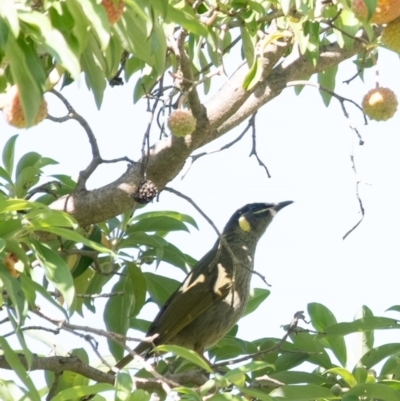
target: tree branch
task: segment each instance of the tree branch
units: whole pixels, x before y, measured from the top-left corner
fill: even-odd
[[[239,68],[217,94],[204,104],[206,112],[197,118],[197,127],[191,136],[192,140],[188,143],[182,138],[177,138],[172,135],[155,143],[149,150],[147,168],[147,178],[151,180],[160,191],[173,179],[178,175],[187,159],[193,151],[223,135],[254,114],[259,108],[279,95],[286,87],[287,82],[296,80],[307,79],[314,74],[336,65],[364,50],[361,42],[355,42],[352,49],[340,48],[336,43],[321,47],[317,66],[315,68],[302,56],[294,54],[286,58],[284,63],[274,67],[287,49],[285,44],[280,46],[275,43],[271,43],[267,46],[263,55],[269,61],[265,63],[264,79],[254,88],[253,92],[244,90],[242,86],[244,77],[249,72],[246,64]],[[106,220],[120,214],[134,206],[132,196],[137,190],[141,175],[140,162],[133,165],[118,179],[103,187],[90,191],[83,191],[58,199],[52,204],[52,208],[64,210],[74,216],[82,226]]]

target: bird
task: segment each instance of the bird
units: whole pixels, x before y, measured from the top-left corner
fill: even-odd
[[[229,220],[220,236],[211,250],[202,257],[188,274],[180,286],[169,298],[161,308],[150,326],[146,336],[154,339],[151,343],[143,341],[137,345],[133,352],[148,358],[153,347],[162,344],[169,344],[178,345],[193,350],[202,355],[206,349],[218,342],[236,323],[244,312],[250,293],[250,283],[254,265],[254,257],[257,244],[278,211],[293,203],[293,201],[286,201],[278,203],[256,203],[248,204],[236,211]],[[122,369],[134,358],[129,353],[115,365],[113,371]]]

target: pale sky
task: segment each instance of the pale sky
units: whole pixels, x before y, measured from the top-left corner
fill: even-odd
[[[282,337],[284,333],[279,326],[289,323],[295,311],[306,310],[308,302],[319,302],[331,309],[339,321],[350,321],[364,303],[377,315],[382,315],[388,307],[400,303],[398,277],[400,261],[400,216],[397,208],[400,203],[399,173],[400,169],[400,111],[386,123],[371,122],[364,127],[361,113],[349,103],[347,107],[365,142],[361,148],[354,137],[354,150],[359,177],[362,181],[360,192],[366,212],[364,221],[344,242],[341,237],[359,220],[359,208],[355,193],[355,180],[349,157],[352,134],[338,102],[333,98],[329,108],[325,107],[316,88],[305,88],[298,97],[290,87],[280,96],[262,108],[257,115],[257,151],[273,177],[269,179],[254,157],[248,158],[251,148],[251,133],[229,150],[198,159],[183,181],[178,177],[168,185],[189,196],[207,213],[221,230],[233,212],[247,203],[293,200],[294,204],[280,212],[259,243],[255,269],[267,277],[272,294],[256,312],[241,321],[239,337],[248,340],[264,337]],[[132,100],[133,79],[128,85],[107,89],[101,112],[96,110],[92,94],[87,92],[83,78],[79,85],[66,88],[63,92],[73,106],[88,122],[96,135],[103,158],[129,157],[136,160],[140,155],[140,147],[149,116],[144,113],[145,101],[133,107]],[[45,168],[46,174],[65,173],[74,176],[89,163],[91,153],[85,133],[76,122],[58,124],[48,121],[26,131],[11,128],[0,118],[0,148],[12,134],[18,133],[17,156],[33,150],[59,161],[61,165]],[[159,203],[150,204],[145,210],[175,210],[192,215],[198,222],[200,230],[171,235],[168,239],[183,251],[199,259],[209,250],[216,238],[212,228],[184,201],[168,193],[162,193]],[[370,69],[365,75],[365,85],[358,78],[349,85],[340,83],[355,73],[355,65],[347,61],[339,70],[336,92],[360,103],[364,94],[376,85],[374,71]],[[381,50],[379,60],[381,86],[388,86],[400,97],[398,55]],[[109,183],[126,169],[126,163],[101,166],[88,183],[91,188]],[[63,116],[65,112],[60,102],[49,93],[49,111],[54,116]],[[207,146],[208,150],[215,149],[236,137],[244,125]],[[157,272],[178,279],[183,278],[182,271],[163,263]],[[377,342],[398,340],[399,333],[380,333],[376,336]],[[149,307],[143,316],[150,320],[155,316],[156,308]],[[98,319],[88,317],[85,323],[100,328]],[[253,287],[265,287],[260,278],[253,277]],[[102,318],[102,301],[97,301],[98,313]],[[153,139],[159,136],[154,126]],[[78,346],[74,337],[71,347]],[[398,317],[395,313],[384,315]]]

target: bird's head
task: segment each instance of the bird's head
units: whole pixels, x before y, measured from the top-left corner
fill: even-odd
[[[236,211],[228,222],[223,232],[224,236],[229,236],[231,234],[235,234],[242,233],[254,239],[258,240],[263,234],[277,212],[283,208],[293,203],[293,201],[286,201],[278,203],[253,203],[245,206]]]

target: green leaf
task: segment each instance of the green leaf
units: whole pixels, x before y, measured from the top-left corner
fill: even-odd
[[[0,15],[6,22],[7,20],[8,25],[10,28],[14,37],[18,37],[19,35],[20,28],[19,23],[17,12],[17,8],[13,3],[11,0],[7,1],[1,1],[0,4]]]
[[[264,401],[273,401],[273,398],[271,397],[267,394],[260,390],[255,389],[247,387],[241,387],[237,386],[238,390],[242,393],[248,395],[250,399],[254,399]],[[244,399],[248,399],[247,397]]]
[[[116,376],[116,381],[115,385],[116,389],[116,396],[115,401],[124,401],[129,400],[133,384],[132,379],[128,373],[124,372],[119,372]]]
[[[239,355],[244,354],[255,352],[257,351],[256,347],[252,344],[228,334],[215,345],[209,351],[210,358],[215,358],[216,361],[221,360],[225,360],[236,357]],[[254,349],[248,349],[252,347]]]
[[[30,10],[26,11],[20,10],[18,13],[20,20],[28,24],[39,33],[35,38],[45,50],[55,58],[57,62],[67,70],[76,81],[79,78],[80,70],[79,60],[66,41],[62,33],[53,27],[48,17],[38,12]]]
[[[144,390],[139,389],[132,392],[130,396],[129,401],[149,401],[151,397],[151,395],[147,392]]]
[[[137,248],[143,245],[156,248],[161,248],[168,245],[168,242],[163,238],[157,235],[150,235],[143,232],[134,232],[136,231],[131,232],[129,227],[126,231],[128,236],[122,239],[118,244],[118,249],[131,248]]]
[[[297,350],[303,351],[311,354],[308,358],[312,362],[324,367],[325,368],[330,368],[332,365],[330,359],[321,342],[316,340],[318,336],[312,335],[306,332],[293,333],[290,337]]]
[[[123,275],[118,282],[113,287],[111,292],[118,292],[122,291],[125,295],[110,297],[107,302],[103,313],[104,320],[107,330],[121,334],[125,336],[129,327],[129,319],[135,304],[135,299],[131,280],[127,280]],[[109,348],[114,358],[118,360],[123,357],[124,349],[115,342],[108,339]]]
[[[94,0],[68,0],[69,2],[73,2],[75,6],[78,5],[82,10],[92,28],[92,32],[95,34],[100,46],[100,50],[105,50],[109,42],[110,36],[109,29],[109,25],[105,11],[103,7],[98,3]]]
[[[213,373],[213,371],[209,365],[205,361],[198,353],[192,350],[182,347],[175,345],[160,345],[155,347],[152,352],[171,352],[176,355],[181,357],[191,362],[210,373]]]
[[[97,243],[86,238],[82,235],[75,231],[68,229],[60,227],[48,226],[50,227],[42,226],[41,225],[40,229],[47,232],[52,233],[59,236],[77,243],[81,243],[101,253],[105,253],[107,254],[114,255],[114,253],[109,249],[100,244]],[[1,202],[0,205],[1,208]],[[43,206],[45,205],[40,205]]]
[[[258,308],[261,303],[270,295],[270,291],[266,289],[260,288],[255,288],[250,291],[250,294],[249,299],[247,303],[246,308],[242,316],[243,317],[251,313]]]
[[[367,21],[369,21],[374,13],[376,9],[378,1],[379,0],[363,0],[364,3],[367,9]]]
[[[39,63],[38,65],[37,56],[35,62],[29,55],[29,51],[26,44],[21,37],[16,41],[12,35],[8,35],[6,53],[9,59],[9,63],[11,72],[14,82],[18,87],[20,101],[26,121],[27,127],[32,125],[39,109],[42,98],[42,92],[41,87],[45,82],[45,74]],[[38,67],[41,72],[40,77],[36,74],[34,72]]]
[[[5,171],[7,172],[9,177],[11,177],[13,172],[14,161],[15,149],[15,144],[18,137],[18,135],[14,135],[9,138],[4,146],[2,154],[2,159]],[[6,181],[10,182],[10,178]]]
[[[174,6],[168,3],[168,7],[166,19],[167,22],[173,22],[181,26],[186,30],[194,33],[200,36],[207,36],[207,31],[205,27],[198,21],[193,9],[189,5],[184,2],[180,2]],[[161,7],[162,9],[161,3],[158,7],[156,1],[151,4],[156,8],[158,12],[162,12]]]
[[[368,369],[372,368],[374,366],[380,362],[384,359],[400,351],[400,343],[389,343],[372,349],[361,357],[360,363]]]
[[[257,371],[263,369],[267,367],[271,367],[272,365],[268,363],[261,361],[254,361],[233,369],[227,372],[224,377],[229,380],[230,380],[230,378],[238,374],[245,374],[251,372]]]
[[[131,318],[129,324],[130,328],[131,328],[147,333],[148,330],[150,326],[151,322],[143,319],[133,318],[132,320]]]
[[[131,312],[131,317],[136,316],[140,311],[145,302],[147,289],[145,276],[141,270],[133,263],[126,263],[126,269],[132,284],[132,288],[134,295],[135,300],[135,304]]]
[[[4,179],[6,182],[10,184],[10,187],[13,187],[13,183],[11,178],[9,174],[7,173],[5,169],[0,166],[0,177]],[[1,183],[0,185],[2,185]]]
[[[23,226],[20,219],[9,219],[5,221],[1,221],[0,228],[0,237],[4,237],[9,238],[13,236],[13,234],[21,230]]]
[[[149,217],[145,219],[141,219],[134,224],[129,227],[128,234],[136,231],[153,232],[157,232],[184,231],[189,232],[187,226],[182,222],[176,219],[166,216],[161,216],[157,217]]]
[[[246,90],[250,90],[252,89],[259,83],[262,76],[262,65],[261,61],[258,57],[256,58],[255,58],[254,62],[248,73],[244,79],[243,84],[243,88]]]
[[[79,227],[77,222],[74,217],[63,211],[59,210],[54,210],[46,208],[41,209],[34,209],[25,214],[25,218],[30,221],[33,227],[38,230],[42,230],[51,227],[61,227],[77,229]]]
[[[319,73],[318,74],[318,83],[323,87],[331,91],[332,92],[334,92],[336,81],[336,76],[338,69],[338,65],[333,67],[325,70]],[[320,94],[326,107],[328,107],[330,103],[332,96],[332,95],[324,90],[320,90]]]
[[[12,369],[18,376],[28,389],[30,398],[33,401],[40,401],[40,397],[37,391],[35,386],[29,376],[29,372],[25,368],[20,361],[17,354],[13,351],[7,342],[6,339],[0,336],[0,344],[1,348],[4,353],[5,359]]]
[[[89,34],[87,46],[81,56],[81,62],[82,68],[85,73],[85,78],[88,89],[92,90],[94,95],[95,101],[98,109],[100,109],[102,102],[104,93],[106,86],[106,77],[105,75],[106,65],[104,57],[94,36]]]
[[[35,239],[31,239],[31,246],[42,266],[44,270],[47,280],[54,285],[57,290],[62,294],[68,308],[71,309],[74,299],[74,288],[72,276],[64,260],[46,245],[41,243]]]
[[[16,175],[17,179],[18,177],[26,167],[38,167],[37,164],[40,159],[41,159],[41,155],[39,153],[35,152],[28,152],[21,157],[17,164],[16,169]]]
[[[6,268],[4,266],[0,261],[0,278],[2,282],[3,286],[7,292],[7,296],[11,299],[12,305],[16,314],[17,318],[17,323],[19,327],[23,324],[27,313],[28,307],[27,301],[23,296],[20,283],[17,279],[13,278]]]
[[[15,384],[15,381],[9,381],[0,379],[0,399],[4,401],[13,401],[23,399],[28,399],[28,395],[26,390],[20,387]]]
[[[72,272],[73,278],[75,279],[85,272],[88,268],[93,262],[93,258],[92,257],[83,255],[84,256],[80,256],[79,260]],[[101,244],[102,234],[102,232],[98,225],[93,225],[90,233],[89,240],[99,244]],[[82,250],[93,250],[93,249],[85,245]]]
[[[333,325],[337,323],[336,319],[332,312],[328,308],[321,304],[317,303],[309,303],[308,306],[308,312],[311,318],[312,323],[315,329],[320,332],[324,332],[326,328]],[[345,366],[347,357],[346,352],[346,346],[343,338],[339,337],[334,338],[322,338],[322,343],[331,349],[341,364]]]
[[[76,386],[85,386],[89,384],[89,379],[77,373],[67,370],[62,373],[64,374],[59,376],[57,386],[57,390],[56,394],[66,389],[69,389]],[[68,352],[68,356],[73,356],[80,360],[83,364],[89,364],[89,360],[88,356],[86,352],[83,348],[77,348],[79,349],[74,349]],[[53,372],[47,372],[50,377],[49,384],[53,384],[54,380],[54,376]]]
[[[313,401],[316,399],[324,398],[325,399],[333,399],[338,398],[333,395],[329,389],[310,384],[307,385],[301,385],[283,386],[276,389],[272,391],[269,395],[274,398],[278,398],[282,401]]]
[[[72,399],[78,399],[88,395],[95,394],[105,391],[111,391],[115,390],[114,386],[110,384],[104,383],[100,383],[100,384],[76,386],[62,391],[53,397],[51,401],[69,401]]]
[[[198,229],[197,223],[196,222],[191,216],[177,212],[173,211],[167,211],[169,210],[165,211],[156,211],[144,213],[132,217],[132,221],[140,221],[144,219],[158,217],[166,217],[187,223]]]
[[[400,329],[400,324],[397,320],[389,318],[383,317],[364,317],[366,318],[359,319],[352,322],[344,322],[333,325],[328,327],[324,329],[325,334],[329,336],[332,335],[338,335],[343,336],[351,333],[368,331],[373,330]]]
[[[331,373],[335,375],[339,375],[347,384],[350,388],[354,387],[356,384],[356,380],[354,376],[346,369],[342,368],[333,368],[325,371],[324,374]]]
[[[153,301],[160,307],[164,304],[172,293],[180,286],[180,282],[163,276],[158,275],[148,272],[143,273],[147,283],[147,289],[151,296]]]
[[[241,27],[242,50],[244,56],[246,60],[248,66],[253,68],[256,63],[254,59],[255,58],[254,51],[254,45],[250,34],[246,27]],[[249,82],[251,78],[247,78],[251,72],[251,70],[250,70],[246,77]],[[255,69],[251,75],[252,76],[256,75],[255,74]],[[246,88],[244,84],[242,85]]]
[[[127,9],[125,13],[121,17],[119,21],[115,24],[113,28],[123,48],[127,50],[135,56],[145,62],[145,63],[154,67],[154,58],[150,39],[148,41],[148,33],[146,23],[140,16],[131,9]],[[156,70],[159,76],[163,71]],[[131,27],[135,27],[134,31]]]
[[[30,188],[37,184],[39,182],[41,171],[38,167],[26,167],[21,171],[16,180],[15,185],[15,195],[20,198],[24,198]]]
[[[57,302],[54,299],[46,290],[45,288],[37,283],[31,279],[28,275],[23,274],[19,276],[21,277],[20,278],[22,290],[23,290],[25,294],[27,291],[35,293],[36,292],[40,293],[42,296],[65,315],[66,319],[68,319],[68,315],[65,309]],[[32,307],[35,305],[31,305]]]
[[[28,210],[34,208],[45,208],[47,207],[42,204],[38,203],[19,199],[11,199],[1,200],[0,198],[0,214],[4,214],[10,212],[25,210]]]
[[[290,11],[294,4],[294,0],[280,0],[280,2],[284,15],[288,15]]]
[[[348,391],[346,395],[355,395],[360,396],[364,398],[374,399],[378,399],[384,401],[400,401],[400,393],[383,384],[377,383],[363,383],[365,384],[360,384],[353,388]]]
[[[364,367],[358,366],[360,367],[355,367],[354,372],[353,370],[353,375],[357,383],[358,384],[365,383],[366,379],[367,379],[368,373],[367,369]]]
[[[275,364],[275,371],[279,372],[281,371],[285,371],[293,368],[299,365],[305,361],[309,359],[309,355],[307,353],[301,354],[303,353],[293,353],[295,354],[288,353],[284,353],[277,358]]]
[[[400,305],[395,305],[393,306],[392,306],[385,311],[395,311],[400,312]]]
[[[326,383],[327,379],[318,375],[310,373],[298,371],[284,371],[273,374],[270,374],[269,377],[282,383],[287,384],[304,384],[302,383],[316,384],[320,385]]]
[[[363,355],[372,349],[374,345],[374,331],[365,331],[367,332],[363,332],[361,338],[360,337],[361,343],[361,349],[362,355]],[[374,315],[373,314],[372,312],[368,307],[364,305],[359,311],[356,315],[354,319],[358,319],[366,317],[370,317]]]

